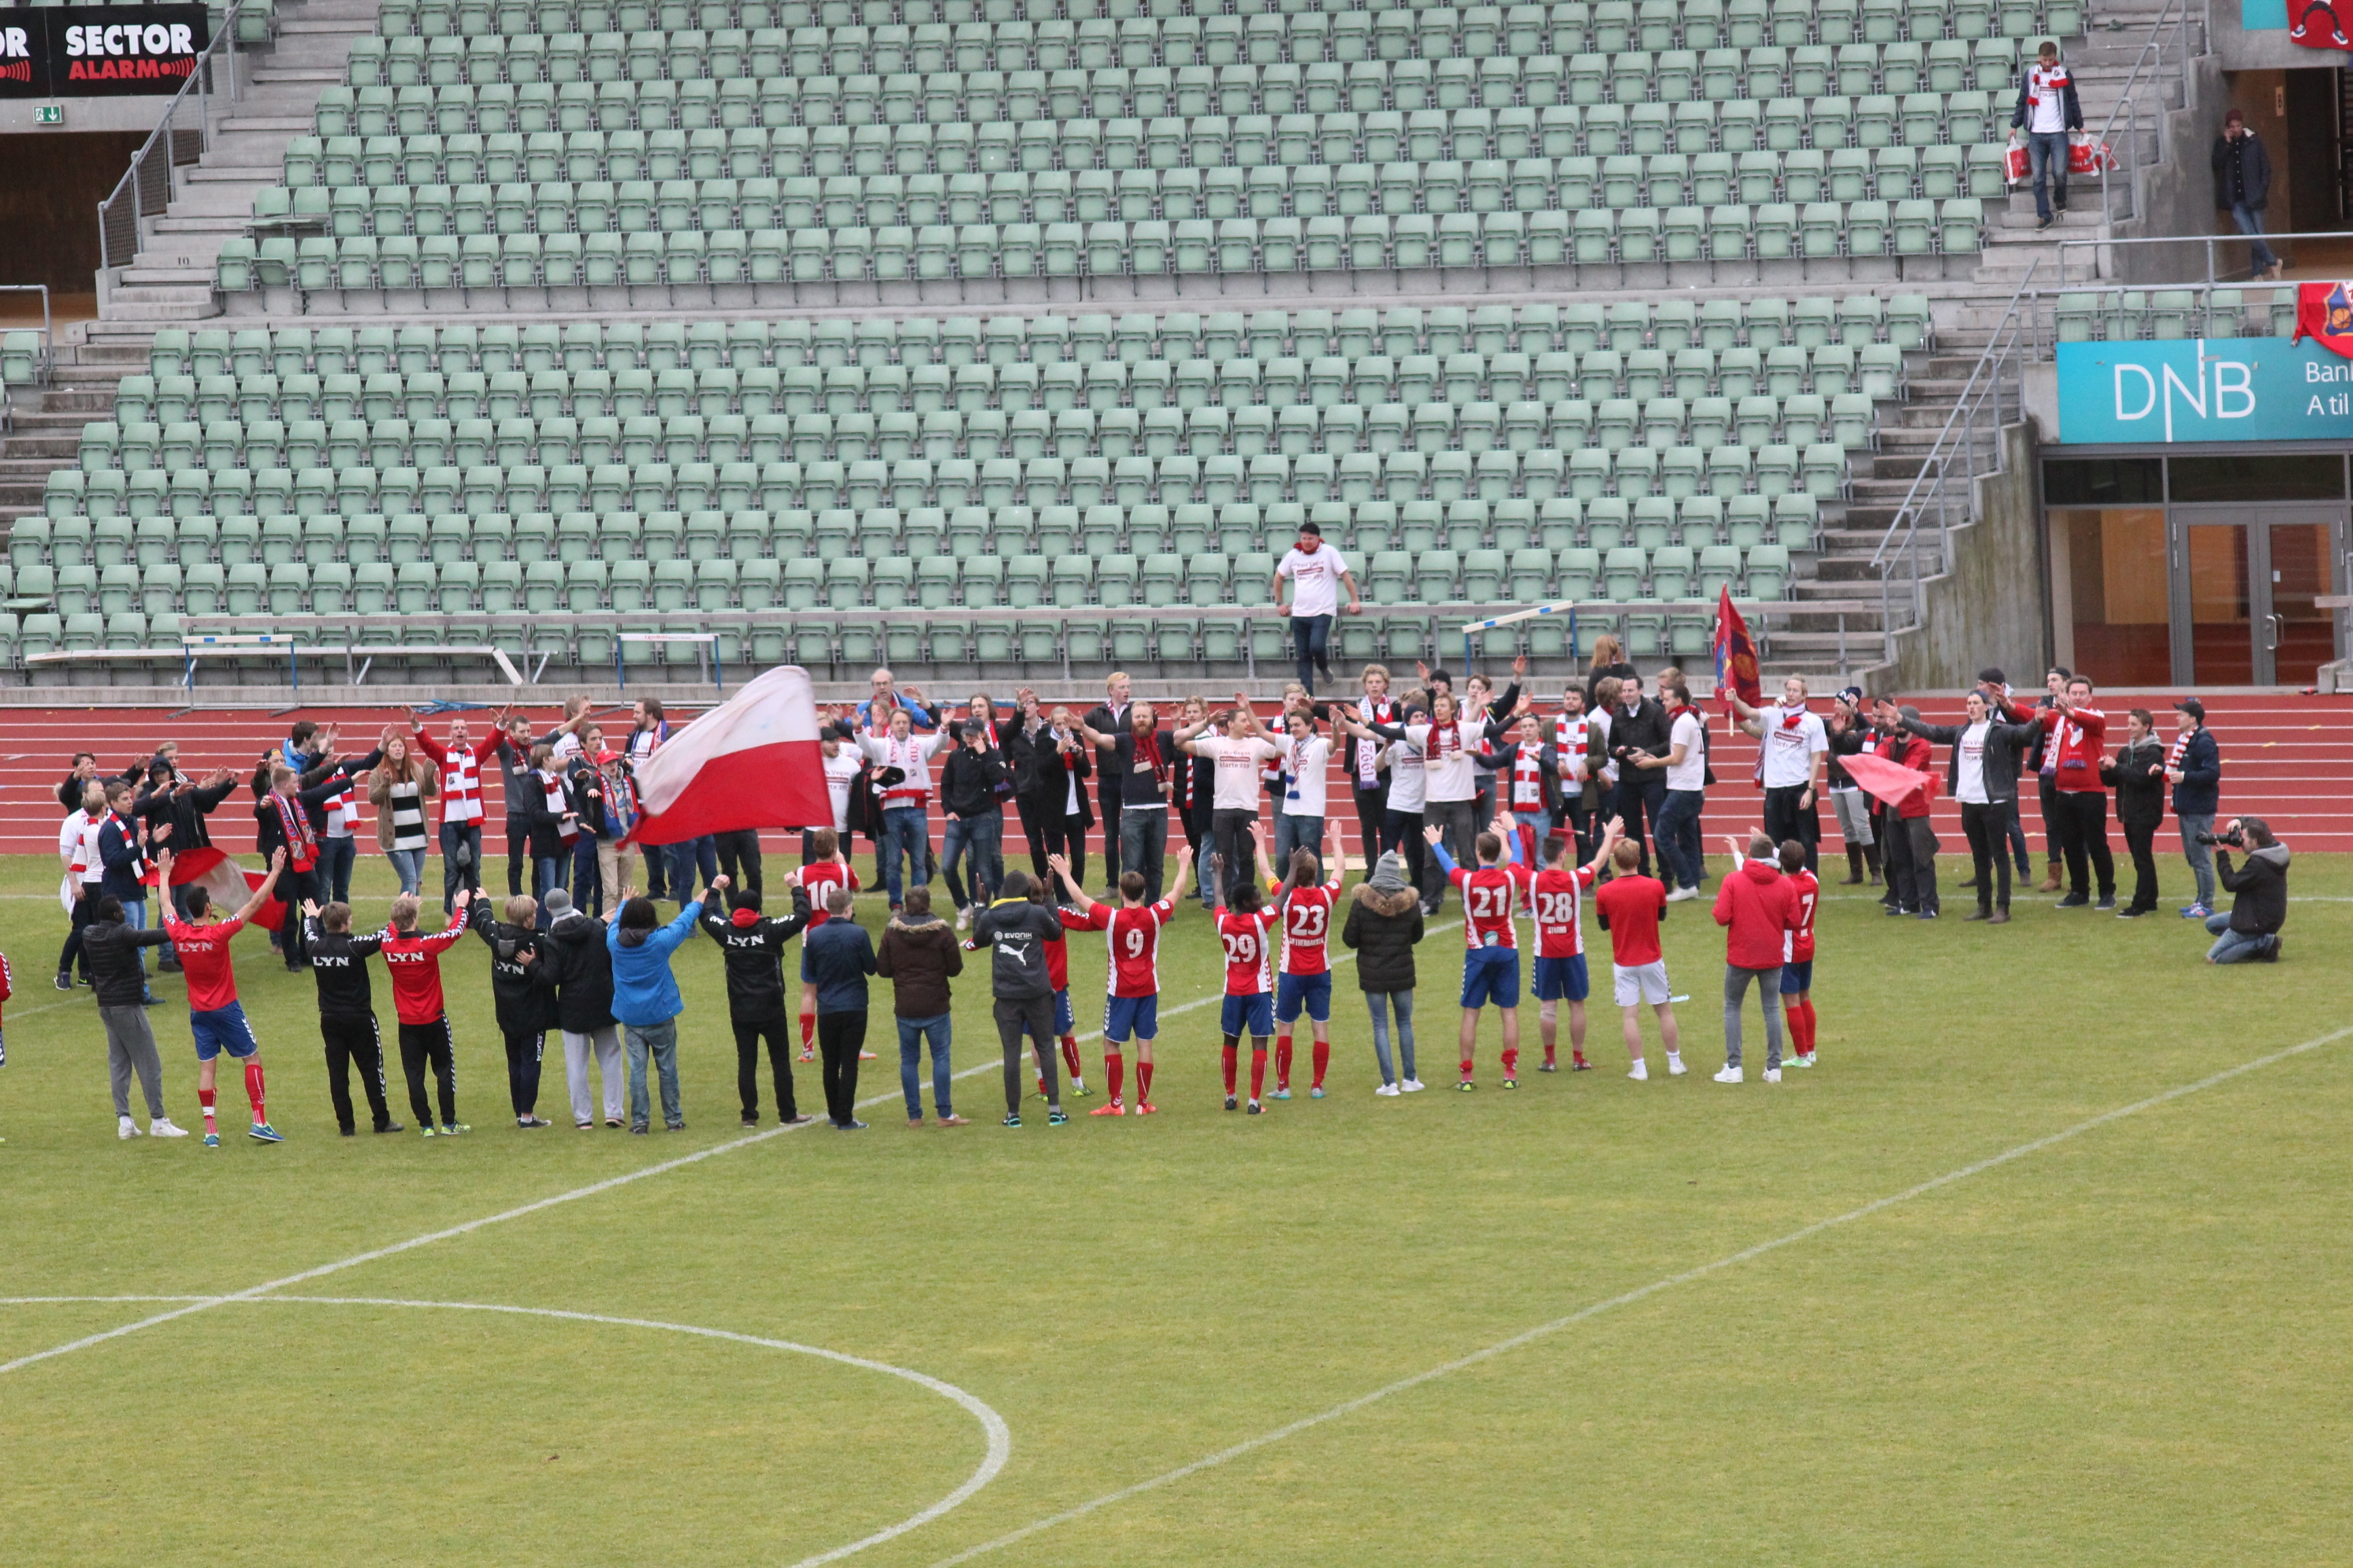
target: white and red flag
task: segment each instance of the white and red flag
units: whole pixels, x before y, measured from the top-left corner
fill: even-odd
[[[672,734],[637,771],[641,817],[630,838],[637,843],[669,844],[718,832],[831,821],[832,809],[824,773],[818,718],[807,671],[798,667],[783,666],[757,677],[731,698]]]
[[[201,847],[174,855],[172,864],[173,886],[201,885],[206,889],[212,906],[225,915],[240,909],[265,879],[267,872],[247,869],[216,847]],[[269,930],[280,930],[287,909],[273,889],[273,895],[259,908],[249,923]],[[152,866],[142,880],[154,886],[155,873]]]

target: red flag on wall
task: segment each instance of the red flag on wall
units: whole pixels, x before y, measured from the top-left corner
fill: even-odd
[[[2353,37],[2348,37],[2347,21],[2340,19],[2339,0],[2293,0],[2298,16],[2288,31],[2293,43],[2310,48],[2353,52]]]
[[[2353,281],[2301,282],[2297,287],[2297,317],[2292,343],[2309,337],[2340,356],[2353,357]]]

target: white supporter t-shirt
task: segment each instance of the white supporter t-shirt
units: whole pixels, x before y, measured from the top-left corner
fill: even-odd
[[[1671,726],[1669,756],[1672,756],[1672,748],[1679,745],[1684,748],[1683,760],[1679,763],[1671,763],[1665,770],[1665,788],[1670,791],[1698,791],[1704,789],[1706,765],[1703,721],[1695,711],[1686,710],[1677,716]]]
[[[1959,763],[1956,796],[1960,802],[1983,805],[1989,803],[1984,784],[1984,751],[1990,721],[1965,726],[1957,748]]]
[[[1421,753],[1409,744],[1401,742],[1389,744],[1387,753],[1390,767],[1388,809],[1402,813],[1421,813],[1426,805],[1426,772]]]
[[[1286,739],[1282,743],[1282,763],[1288,780],[1282,809],[1285,815],[1322,817],[1326,814],[1330,741],[1318,735],[1299,739]]]
[[[1759,741],[1764,752],[1762,784],[1765,788],[1801,787],[1811,783],[1812,757],[1828,752],[1827,732],[1820,717],[1810,712],[1777,705],[1760,710],[1765,732]]]
[[[1291,578],[1293,584],[1293,614],[1303,618],[1337,614],[1340,579],[1348,569],[1343,555],[1327,543],[1311,554],[1294,547],[1283,556],[1277,568],[1277,576]]]
[[[2062,63],[2046,70],[2038,63],[2028,69],[2028,114],[2026,129],[2034,133],[2058,133],[2066,131],[2063,89],[2070,80],[2070,68]]]
[[[861,753],[856,749],[844,745],[839,746],[834,755],[824,758],[824,769],[832,815],[831,826],[839,834],[848,830],[848,813],[851,792],[861,767]]]
[[[1196,755],[1211,759],[1214,763],[1214,809],[1256,811],[1261,792],[1260,763],[1282,755],[1282,747],[1270,741],[1255,737],[1240,739],[1204,734],[1191,742]]]

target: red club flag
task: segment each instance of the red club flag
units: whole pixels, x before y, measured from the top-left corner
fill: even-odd
[[[2297,313],[2292,343],[2309,337],[2337,354],[2353,359],[2353,281],[2303,282],[2297,286]]]
[[[1725,710],[1730,711],[1729,695],[1736,694],[1742,701],[1752,707],[1762,706],[1762,696],[1756,647],[1744,619],[1732,603],[1728,584],[1721,589],[1712,641],[1718,695],[1725,698]]]
[[[1936,795],[1936,774],[1910,769],[1882,756],[1865,752],[1840,759],[1846,771],[1861,787],[1893,809],[1925,789],[1930,800]]]
[[[786,665],[769,670],[677,732],[637,771],[642,816],[631,837],[633,842],[666,845],[723,831],[831,822],[813,691],[806,669]]]
[[[203,847],[174,855],[172,865],[172,884],[175,887],[192,885],[204,886],[214,909],[225,915],[240,909],[265,879],[267,872],[244,868],[216,847]],[[274,894],[259,908],[249,923],[272,931],[281,928],[287,906]],[[153,886],[153,872],[146,879]]]

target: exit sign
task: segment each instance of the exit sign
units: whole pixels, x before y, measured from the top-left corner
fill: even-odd
[[[64,123],[64,113],[63,105],[59,103],[37,104],[36,110],[36,123],[46,125],[58,125]]]

